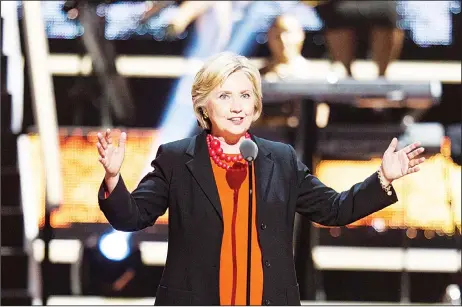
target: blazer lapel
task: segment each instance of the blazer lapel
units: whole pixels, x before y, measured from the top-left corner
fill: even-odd
[[[257,209],[261,207],[266,201],[273,172],[274,167],[274,163],[271,157],[271,153],[264,146],[258,137],[252,136],[253,140],[254,140],[258,147],[258,154],[255,160],[255,174],[257,205]]]
[[[221,205],[217,188],[213,173],[213,170],[210,162],[208,150],[206,142],[206,130],[192,139],[186,153],[192,158],[185,164],[215,209],[221,220],[223,220],[223,217]]]

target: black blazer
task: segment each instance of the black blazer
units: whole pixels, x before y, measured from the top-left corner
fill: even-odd
[[[168,253],[163,275],[156,296],[155,305],[219,305],[219,265],[223,230],[222,211],[210,161],[204,131],[199,135],[159,146],[157,158],[152,162],[153,170],[142,179],[138,187],[130,194],[127,190],[122,177],[108,198],[104,199],[105,185],[101,185],[98,196],[101,209],[114,229],[125,231],[136,231],[152,225],[169,208],[169,225]],[[289,145],[270,141],[253,136],[259,150],[255,163],[258,239],[261,247],[264,278],[262,305],[301,305],[293,258],[293,237],[294,215],[298,212],[313,221],[327,226],[344,226],[398,201],[394,190],[390,197],[382,190],[376,172],[347,191],[339,193],[321,183],[297,157],[293,148]]]

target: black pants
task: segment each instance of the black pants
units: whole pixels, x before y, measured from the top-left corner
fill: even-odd
[[[365,1],[343,0],[330,0],[317,6],[316,11],[323,22],[326,29],[345,28],[361,28],[373,26],[377,26],[395,28],[398,19],[398,15],[396,9],[396,1]]]

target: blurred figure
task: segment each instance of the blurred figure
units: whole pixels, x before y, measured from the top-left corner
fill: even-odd
[[[209,35],[208,39],[211,40],[217,39],[216,43],[218,44],[217,48],[223,49],[228,41],[231,33],[231,22],[232,18],[228,15],[232,10],[232,1],[226,1],[218,2],[212,1],[183,1],[179,6],[177,11],[170,23],[168,29],[170,36],[177,36],[184,32],[191,23],[195,22],[196,30],[197,34],[207,33]]]
[[[329,51],[333,60],[340,62],[344,65],[348,76],[352,77],[351,68],[351,63],[355,60],[357,31],[361,29],[370,29],[370,41],[372,60],[378,65],[378,73],[380,77],[384,77],[389,63],[399,57],[401,50],[404,36],[404,32],[396,26],[397,20],[396,1],[367,1],[345,0],[328,0],[326,1],[303,1],[305,4],[314,6],[317,12],[324,23],[325,29],[325,37]]]
[[[301,25],[297,18],[289,14],[277,16],[268,31],[268,45],[271,54],[265,66],[260,69],[260,73],[264,81],[274,82],[291,79],[303,79],[307,78],[310,72],[309,61],[302,56],[301,52],[305,38],[305,34]],[[294,144],[301,108],[301,100],[293,100],[287,101],[285,100],[280,103],[275,103],[264,105],[264,111],[261,117],[257,123],[257,126],[265,127],[282,128],[288,133],[285,138],[288,138],[290,143]]]
[[[116,65],[116,51],[112,41],[107,40],[105,36],[105,25],[106,21],[104,16],[99,16],[97,10],[98,6],[102,4],[109,4],[114,1],[105,0],[107,1],[64,1],[63,8],[70,20],[77,19],[84,28],[82,39],[83,45],[92,59],[93,73],[97,78],[101,88],[102,96],[100,105],[102,122],[102,126],[112,126],[113,122],[112,113],[121,124],[127,125],[134,123],[136,114],[135,106],[127,79],[118,73]],[[83,90],[88,91],[89,86],[85,86]],[[77,94],[81,97],[80,93]]]
[[[275,18],[275,19],[268,31],[268,44],[271,54],[265,66],[260,69],[260,73],[263,81],[274,82],[293,79],[306,79],[314,76],[309,60],[305,59],[301,54],[305,38],[305,34],[302,26],[295,16],[288,14],[284,14]],[[301,99],[292,99],[289,101],[281,101],[281,103],[273,103],[264,106],[265,110],[260,119],[257,125],[269,127],[289,127],[289,142],[294,143],[297,135],[297,129],[299,122],[301,110]]]
[[[176,3],[179,1],[152,1],[147,3],[147,8],[140,18],[139,22],[141,23],[145,23],[153,17],[157,15],[159,13],[165,8],[166,8],[171,5]]]
[[[268,30],[268,44],[271,54],[265,66],[260,69],[260,73],[263,81],[274,82],[295,79],[306,79],[314,76],[309,60],[305,59],[301,54],[305,38],[305,34],[302,26],[298,19],[294,16],[289,14],[284,14],[275,18],[273,23]],[[265,127],[276,127],[289,128],[287,137],[292,144],[296,142],[298,125],[301,113],[301,105],[302,101],[299,99],[291,99],[290,101],[284,100],[279,103],[272,103],[264,106],[264,111],[257,125]]]
[[[200,56],[207,57],[217,52],[223,51],[226,47],[231,37],[234,21],[233,15],[236,13],[236,9],[244,9],[250,1],[239,1],[235,2],[231,1],[154,1],[152,6],[143,14],[140,21],[145,22],[168,6],[173,3],[178,3],[177,9],[167,28],[167,36],[171,39],[183,34],[191,23],[195,22],[196,31],[198,38],[196,50],[200,50]],[[200,48],[204,44],[208,46]]]
[[[305,34],[299,21],[293,15],[281,15],[276,18],[268,32],[268,43],[271,54],[268,64],[260,70],[262,78],[271,81],[287,78],[306,78],[310,72],[309,63],[301,54],[302,49],[305,38]]]

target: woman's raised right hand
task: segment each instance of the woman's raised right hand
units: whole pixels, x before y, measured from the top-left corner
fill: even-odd
[[[113,143],[113,141],[110,129],[107,129],[103,136],[99,131],[97,135],[98,139],[98,143],[96,145],[98,150],[99,156],[98,160],[103,166],[106,172],[105,176],[106,180],[112,178],[117,177],[119,173],[124,159],[125,153],[125,148],[127,136],[125,132],[122,132],[120,138],[118,146]]]

